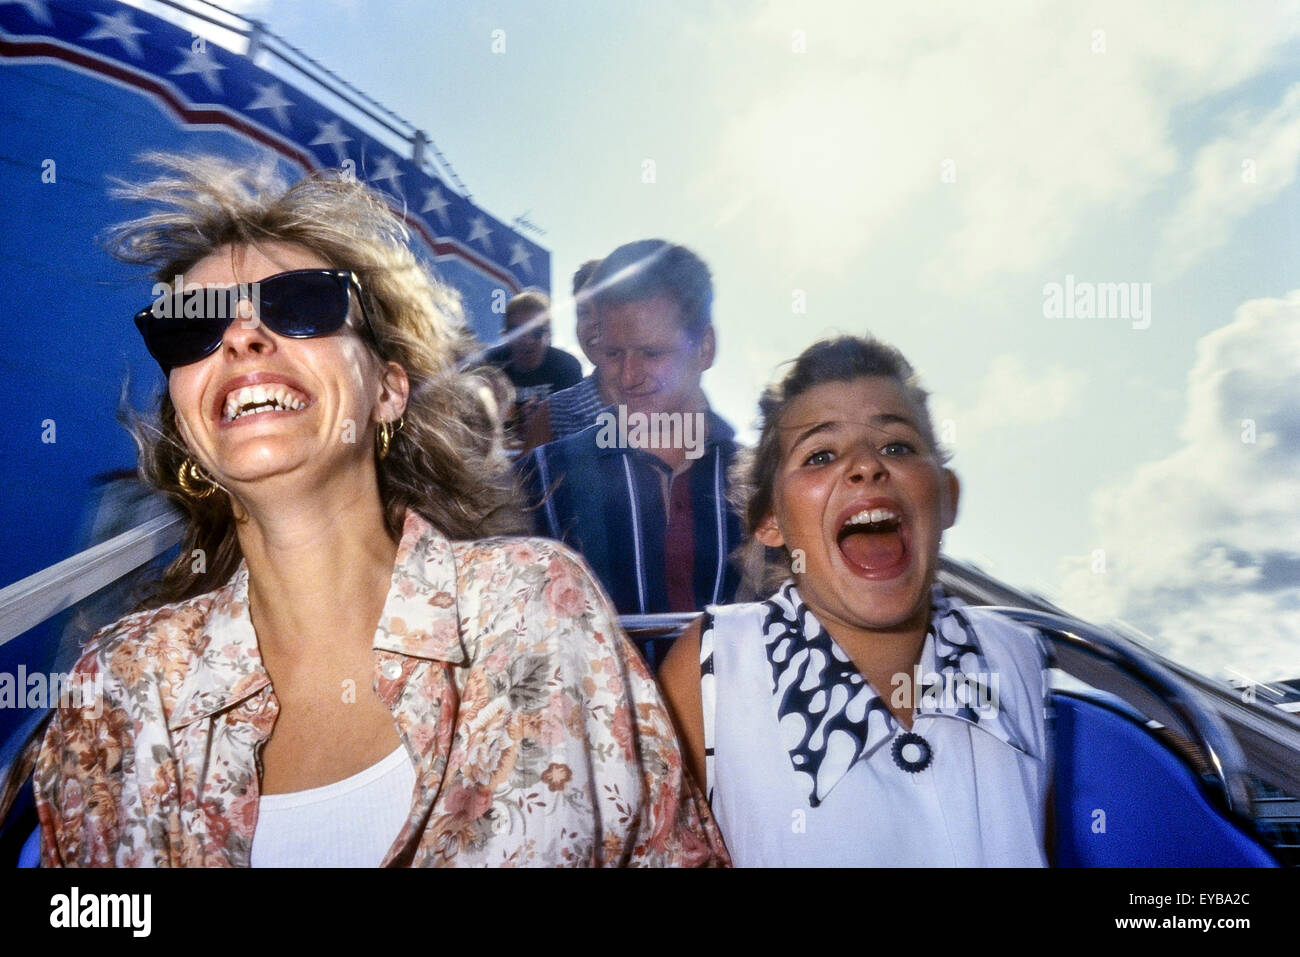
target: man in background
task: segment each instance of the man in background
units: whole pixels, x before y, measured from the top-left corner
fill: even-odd
[[[577,339],[586,357],[595,367],[592,373],[570,388],[556,392],[541,402],[530,419],[523,446],[525,454],[539,446],[582,430],[594,424],[596,416],[601,410],[615,401],[614,393],[602,380],[598,349],[599,329],[591,303],[592,289],[589,285],[590,278],[601,262],[594,259],[583,263],[573,275],[572,288],[575,305]]]
[[[537,448],[517,464],[539,533],[563,541],[582,553],[622,613],[688,612],[733,599],[739,578],[728,557],[741,541],[740,523],[726,504],[727,474],[737,448],[732,428],[711,410],[700,379],[715,359],[716,337],[712,323],[712,279],[707,265],[689,249],[660,240],[642,240],[619,247],[597,266],[588,283],[598,334],[594,347],[602,381],[614,392],[615,404],[599,413],[591,427]]]
[[[571,354],[551,346],[550,301],[544,292],[527,290],[513,297],[506,306],[504,333],[510,341],[487,352],[485,361],[503,370],[515,388],[515,404],[506,417],[507,443],[517,448],[521,443],[528,419],[539,403],[551,394],[576,385],[582,377],[580,363]]]

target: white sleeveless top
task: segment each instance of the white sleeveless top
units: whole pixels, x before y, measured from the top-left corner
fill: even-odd
[[[416,780],[415,768],[403,744],[387,757],[357,774],[325,786],[297,792],[261,796],[251,852],[251,867],[378,867],[404,826],[411,807]]]
[[[707,793],[735,866],[910,867],[1045,866],[1044,815],[1050,777],[1044,711],[1046,685],[1040,646],[1034,633],[947,597],[965,636],[959,657],[937,656],[935,627],[927,635],[919,666],[922,680],[946,677],[950,690],[919,701],[911,734],[903,729],[799,600],[792,582],[768,602],[711,607],[712,623],[701,635],[702,693],[706,731]],[[792,633],[771,604],[784,592],[819,639],[821,651],[791,660]],[[988,668],[984,687],[995,686],[997,703],[975,715],[956,698],[970,699],[956,662],[967,670]],[[844,728],[855,721],[857,739]]]

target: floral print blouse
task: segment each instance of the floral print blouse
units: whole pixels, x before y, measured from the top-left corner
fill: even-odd
[[[416,768],[417,782],[407,820],[385,857],[384,866],[702,865],[728,862],[708,806],[685,774],[673,727],[648,670],[619,628],[614,611],[584,564],[559,543],[525,538],[452,543],[414,511],[407,512],[392,579],[373,645],[374,683]],[[259,748],[269,737],[279,709],[250,621],[246,564],[215,592],[124,618],[96,636],[75,668],[82,681],[102,678],[102,702],[59,709],[46,733],[35,776],[45,866],[248,866],[259,807]]]

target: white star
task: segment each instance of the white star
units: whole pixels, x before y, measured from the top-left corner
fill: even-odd
[[[43,0],[0,0],[0,5],[10,5],[14,3],[20,4],[27,12],[32,19],[39,23],[48,25],[53,23],[47,3]]]
[[[143,53],[140,43],[134,38],[139,35],[145,35],[148,31],[135,25],[131,19],[129,12],[122,11],[112,16],[92,11],[101,24],[82,36],[83,40],[117,40],[132,58],[143,59]]]
[[[282,89],[278,83],[264,84],[254,84],[259,91],[258,96],[245,109],[250,110],[271,110],[276,120],[281,127],[287,129],[289,125],[288,115],[286,107],[295,105],[284,97]]]
[[[327,123],[322,123],[318,121],[314,121],[318,127],[318,135],[308,144],[312,146],[323,145],[329,145],[333,147],[340,164],[346,157],[346,152],[341,144],[351,142],[351,138],[342,132],[341,123],[337,118]]]
[[[374,172],[368,175],[368,179],[372,182],[395,180],[404,175],[396,166],[396,159],[391,155],[380,156]]]
[[[425,191],[425,202],[420,212],[426,213],[431,211],[435,212],[445,229],[451,229],[449,213],[445,212],[450,205],[450,201],[444,196],[437,183],[431,188]]]
[[[532,273],[531,256],[522,241],[517,240],[513,243],[509,265],[512,266],[522,263],[530,276]]]
[[[470,242],[477,241],[481,241],[485,250],[490,254],[495,254],[491,242],[489,229],[486,224],[485,217],[480,215],[475,217],[471,221],[471,229],[466,241]]]
[[[205,45],[196,50],[190,47],[182,47],[178,48],[185,58],[183,63],[171,71],[171,75],[200,74],[211,91],[215,93],[221,92],[221,86],[218,71],[226,68],[215,60],[209,52]]]

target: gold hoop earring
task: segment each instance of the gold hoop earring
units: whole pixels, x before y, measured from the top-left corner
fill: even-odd
[[[382,461],[389,453],[392,439],[402,428],[404,424],[404,418],[400,418],[396,423],[390,422],[381,422],[376,433],[377,458]]]
[[[177,480],[183,491],[192,498],[203,499],[223,490],[221,486],[208,476],[194,460],[187,458],[178,469]],[[194,487],[195,482],[205,483],[207,487],[199,490]]]

